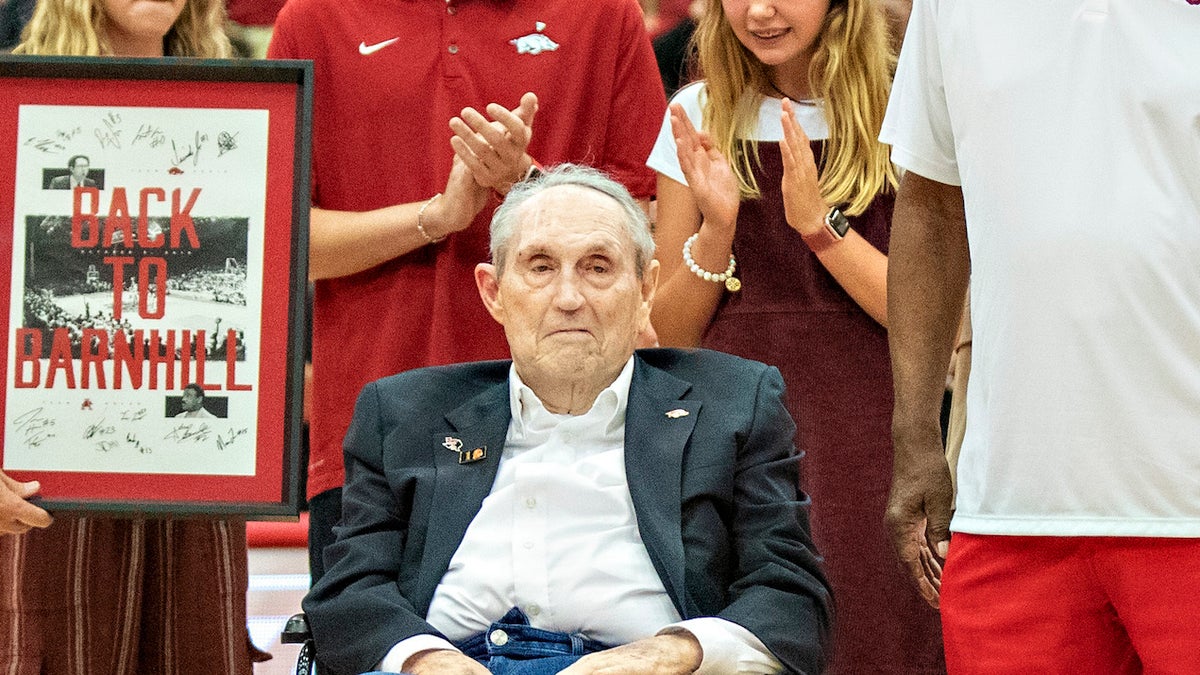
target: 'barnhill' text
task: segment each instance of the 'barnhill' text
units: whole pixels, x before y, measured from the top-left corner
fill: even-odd
[[[79,360],[72,357],[69,328],[54,328],[44,380],[40,356],[43,352],[42,330],[18,327],[15,335],[16,355],[14,371],[14,388],[53,387],[60,373],[68,389],[121,389],[125,387],[172,390],[193,382],[207,390],[248,391],[252,385],[236,383],[237,331],[227,330],[225,349],[225,382],[208,382],[206,373],[207,353],[204,330],[194,332],[187,330],[133,330],[131,339],[122,331],[114,332],[110,341],[108,330],[82,329],[82,347]],[[107,373],[106,362],[111,362],[111,384]]]

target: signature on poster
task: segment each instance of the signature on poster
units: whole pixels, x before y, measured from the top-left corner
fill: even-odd
[[[43,137],[33,136],[26,139],[24,143],[25,146],[30,146],[44,153],[53,154],[64,152],[67,148],[66,143],[74,139],[78,134],[82,132],[82,127],[76,127],[66,130],[58,130],[53,137]]]
[[[129,431],[126,435],[126,443],[131,446],[142,454],[151,454],[152,452],[151,448],[144,446],[135,434]]]
[[[207,440],[212,432],[207,423],[185,423],[175,426],[163,439],[179,441],[186,441],[190,440],[197,443]]]
[[[147,139],[150,147],[155,148],[163,145],[166,141],[166,136],[162,129],[153,125],[141,124],[134,138],[132,145],[136,145],[140,140]]]
[[[218,134],[218,156],[223,156],[226,152],[231,151],[237,148],[236,140],[238,133],[231,134],[227,131],[223,131]]]
[[[232,445],[240,437],[248,433],[248,428],[235,429],[230,429],[227,434],[218,434],[216,439],[217,449],[222,450]]]
[[[110,112],[102,118],[99,125],[94,129],[94,133],[102,149],[108,147],[121,148],[121,135],[123,131],[120,127],[122,120],[121,116],[115,112]]]
[[[85,440],[100,436],[112,435],[116,433],[116,429],[114,425],[108,424],[106,419],[101,419],[101,422],[90,424],[85,428],[83,436]]]
[[[45,415],[41,406],[20,415],[14,419],[13,428],[23,436],[23,442],[32,447],[38,447],[43,442],[56,436],[49,430],[57,424],[54,419]]]
[[[185,153],[181,155],[180,148],[173,139],[171,142],[174,158],[172,164],[176,167],[190,158],[193,166],[197,166],[200,159],[200,152],[209,139],[208,134],[204,134],[197,130],[194,135],[194,143],[185,146],[183,149]]]
[[[120,417],[122,421],[137,421],[146,418],[147,414],[147,409],[143,407],[132,411],[128,410],[121,412]]]

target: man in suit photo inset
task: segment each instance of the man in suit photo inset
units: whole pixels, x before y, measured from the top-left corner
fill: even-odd
[[[76,187],[97,187],[97,182],[88,176],[90,165],[90,159],[85,155],[74,155],[69,159],[68,164],[69,173],[52,178],[49,185],[49,189],[72,189]]]
[[[334,544],[325,549],[326,573],[304,600],[323,672],[488,673],[586,675],[609,667],[664,673],[816,673],[824,662],[832,620],[832,599],[808,533],[808,498],[798,491],[794,424],[784,406],[782,378],[776,368],[712,351],[634,348],[647,324],[659,273],[648,220],[626,189],[593,169],[564,164],[513,188],[491,221],[491,262],[478,265],[474,276],[486,309],[502,326],[514,360],[419,368],[369,383],[360,394],[344,446],[347,472],[343,518]]]
[[[215,418],[216,416],[204,407],[205,393],[203,388],[199,385],[195,383],[188,383],[184,389],[181,398],[181,403],[182,411],[175,415],[176,418]]]

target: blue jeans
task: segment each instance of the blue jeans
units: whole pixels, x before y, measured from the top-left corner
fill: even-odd
[[[606,649],[605,645],[577,634],[570,634],[539,629],[529,626],[528,619],[520,609],[513,608],[501,619],[490,626],[488,630],[455,645],[466,655],[480,662],[494,675],[554,675],[587,654]],[[363,675],[383,675],[378,673],[367,673]]]

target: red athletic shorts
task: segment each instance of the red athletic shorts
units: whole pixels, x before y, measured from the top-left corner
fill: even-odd
[[[941,586],[941,610],[947,666],[951,674],[1101,675],[1130,673],[1200,675],[1200,539],[1113,537],[1050,537],[953,534]]]

